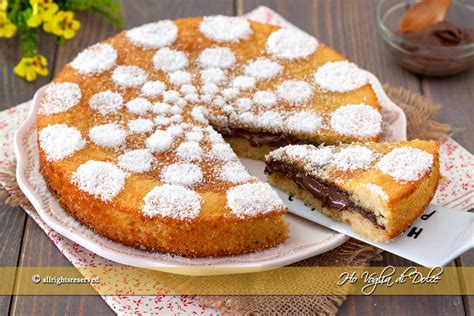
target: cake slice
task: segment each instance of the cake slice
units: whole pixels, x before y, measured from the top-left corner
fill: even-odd
[[[364,237],[380,242],[386,242],[398,236],[406,229],[421,215],[432,199],[436,191],[440,177],[438,149],[437,142],[431,141],[413,140],[409,141],[386,143],[371,143],[318,147],[311,145],[289,145],[273,151],[266,156],[266,173],[271,184],[300,199],[322,213],[336,220],[350,224],[353,230]]]

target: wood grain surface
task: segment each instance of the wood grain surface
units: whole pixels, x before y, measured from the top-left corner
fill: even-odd
[[[263,0],[122,0],[126,28],[162,19],[218,14],[236,15],[248,12],[263,4],[275,10],[296,25],[342,53],[360,66],[374,73],[382,82],[395,86],[401,86],[421,93],[443,105],[439,120],[449,123],[458,129],[453,138],[470,151],[474,152],[474,69],[453,77],[435,79],[414,75],[398,67],[389,57],[375,27],[375,7],[378,0]],[[41,78],[33,83],[28,83],[11,73],[19,58],[18,40],[0,39],[0,87],[0,110],[9,108],[31,98],[36,90],[43,85],[82,49],[119,31],[93,13],[79,13],[78,17],[82,26],[74,39],[62,45],[58,45],[48,38],[41,36],[40,51],[49,60],[52,70],[49,76]],[[39,227],[19,207],[10,207],[4,204],[5,196],[0,196],[0,266],[67,266],[71,265]],[[339,315],[474,315],[474,302],[472,297],[452,296],[383,296],[363,297],[357,296],[348,298],[341,308]],[[99,296],[0,296],[0,315],[114,315],[110,309]],[[388,253],[383,253],[384,259],[379,265],[409,266],[414,263]],[[471,250],[450,264],[460,266],[474,266],[474,251]],[[460,275],[460,285],[464,281]]]

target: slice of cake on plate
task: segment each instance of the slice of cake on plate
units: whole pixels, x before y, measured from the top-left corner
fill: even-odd
[[[288,193],[302,200],[324,214],[342,222],[350,224],[353,230],[361,235],[374,241],[385,242],[397,237],[421,215],[432,199],[436,191],[440,177],[437,142],[414,140],[394,143],[372,143],[317,147],[310,145],[291,145],[280,148],[266,155],[266,171],[270,183]]]

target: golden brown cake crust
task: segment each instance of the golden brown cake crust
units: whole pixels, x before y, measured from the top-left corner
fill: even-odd
[[[170,90],[177,91],[181,88],[170,81],[170,73],[154,69],[154,58],[159,48],[146,49],[131,42],[125,31],[106,40],[102,44],[110,45],[117,55],[115,63],[111,68],[91,74],[78,71],[84,65],[74,66],[74,62],[65,66],[55,78],[51,86],[63,84],[77,84],[81,93],[80,100],[70,108],[59,110],[51,106],[51,100],[43,95],[37,120],[37,130],[40,137],[43,130],[54,125],[63,124],[78,131],[84,144],[76,142],[77,150],[61,159],[53,159],[38,139],[41,170],[51,191],[69,214],[101,235],[130,246],[194,257],[200,256],[237,254],[259,250],[279,244],[288,238],[288,226],[284,218],[286,208],[278,206],[273,210],[260,214],[237,216],[229,206],[227,195],[230,190],[238,186],[258,183],[256,179],[235,180],[237,176],[234,172],[232,181],[216,179],[217,171],[226,163],[221,160],[204,159],[200,164],[203,180],[188,187],[200,196],[202,203],[199,215],[191,221],[187,221],[164,217],[159,215],[145,216],[142,211],[146,195],[165,182],[161,177],[165,166],[178,161],[174,154],[178,146],[174,143],[167,152],[152,152],[157,163],[152,170],[145,172],[128,172],[121,188],[105,200],[88,193],[72,180],[79,167],[90,161],[104,162],[116,166],[123,152],[146,148],[148,140],[159,127],[154,126],[152,130],[139,133],[128,133],[124,144],[114,148],[106,148],[90,138],[90,130],[98,125],[117,124],[125,128],[132,120],[145,119],[156,122],[157,112],[149,111],[145,114],[138,114],[128,110],[125,105],[130,101],[143,95],[139,87],[119,87],[113,76],[118,67],[124,65],[138,67],[147,72],[147,82],[163,81]],[[316,51],[307,57],[294,60],[277,59],[285,74],[272,79],[257,81],[253,90],[240,92],[240,98],[252,98],[254,91],[277,90],[278,86],[289,80],[305,81],[313,85],[314,93],[304,104],[297,105],[280,100],[271,108],[292,115],[296,111],[307,111],[319,114],[324,122],[318,132],[292,131],[292,136],[305,141],[331,143],[361,141],[379,141],[380,133],[376,131],[369,135],[357,136],[336,131],[328,127],[333,114],[344,106],[363,104],[377,119],[381,108],[373,89],[368,82],[347,92],[333,92],[324,90],[311,83],[314,71],[327,63],[346,60],[341,54],[319,43]],[[244,40],[226,43],[213,41],[201,34],[199,26],[203,19],[199,17],[172,21],[178,28],[177,39],[168,48],[185,53],[189,61],[188,67],[184,70],[194,76],[196,87],[201,88],[202,67],[196,65],[196,61],[205,49],[220,47],[229,48],[236,55],[235,66],[225,70],[229,79],[242,74],[244,65],[261,57],[271,59],[265,48],[270,35],[280,28],[250,21],[251,35]],[[208,106],[209,123],[217,129],[242,128],[257,132],[274,132],[268,126],[260,127],[246,125],[220,108]],[[104,114],[91,106],[91,99],[98,93],[107,90],[120,94],[123,100],[123,107]],[[203,102],[188,101],[178,119],[204,130],[208,125],[197,120],[193,113],[194,108]],[[206,156],[216,144],[204,139],[199,145]],[[273,147],[264,145],[253,158],[262,158],[264,153]],[[164,95],[147,97],[152,104],[164,101]],[[133,85],[129,76],[119,79]],[[67,95],[69,101],[74,95]]]

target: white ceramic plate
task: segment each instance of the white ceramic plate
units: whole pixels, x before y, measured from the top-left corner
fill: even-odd
[[[38,152],[36,138],[36,116],[39,100],[46,87],[42,87],[35,95],[28,118],[15,134],[15,151],[17,158],[17,180],[20,187],[45,223],[64,236],[107,259],[123,264],[182,274],[195,275],[212,275],[228,273],[256,272],[284,266],[328,251],[340,245],[349,238],[344,235],[289,213],[287,219],[290,225],[290,238],[284,243],[276,247],[263,251],[245,255],[222,257],[211,257],[192,259],[164,254],[144,251],[125,246],[98,235],[88,228],[83,226],[66,214],[48,190],[43,177],[39,170]],[[383,114],[390,123],[384,127],[384,139],[405,139],[406,121],[403,111],[389,100],[376,78],[369,73],[371,81],[384,109]],[[246,159],[241,160],[254,175],[264,177],[262,163]],[[310,212],[309,208],[301,204],[301,213]]]

